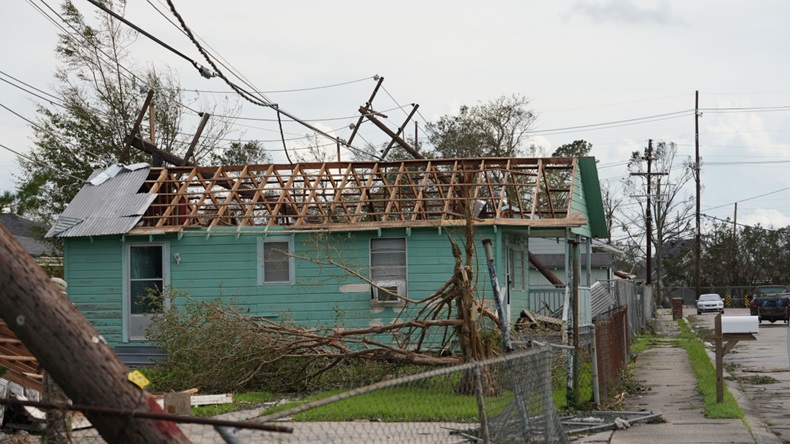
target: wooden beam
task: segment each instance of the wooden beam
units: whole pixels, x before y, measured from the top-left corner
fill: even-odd
[[[360,113],[366,113],[369,121],[373,123],[392,138],[392,140],[397,142],[408,152],[417,159],[425,159],[425,157],[421,154],[402,138],[391,130],[384,124],[371,114],[372,110],[362,107],[360,109]]]
[[[419,104],[414,104],[412,110],[402,125],[398,129],[396,133],[397,136],[400,137],[400,135],[403,131],[405,127],[419,108]],[[392,139],[385,149],[383,151],[380,157],[382,160],[386,158],[386,156],[393,145],[396,141],[393,137]],[[416,144],[416,138],[415,141]]]
[[[529,251],[528,253],[529,262],[551,283],[558,288],[564,288],[565,284],[549,269],[538,259],[536,255]]]
[[[149,89],[149,90],[140,111],[130,132],[125,138],[120,160],[121,163],[129,163],[129,147],[134,144],[132,143],[137,136],[142,121],[153,99],[154,89]]]
[[[162,412],[151,395],[136,385],[129,382],[129,369],[115,354],[99,333],[51,280],[35,261],[4,226],[0,226],[0,316],[75,404],[110,407],[129,412]],[[174,422],[153,421],[132,415],[110,415],[86,412],[87,417],[105,441],[119,443],[155,442],[160,443],[185,443],[190,442]]]
[[[372,106],[372,102],[376,95],[382,83],[383,83],[384,77],[379,77],[378,81],[369,99],[363,108],[369,108]],[[347,143],[349,145],[351,145],[366,114],[361,113],[356,125],[353,127],[352,132]]]
[[[191,165],[190,163],[185,163],[185,161],[179,157],[171,153],[161,150],[151,143],[138,137],[134,137],[131,143],[132,146],[140,150],[153,155],[158,156],[170,164],[178,166]]]
[[[183,158],[181,166],[186,166],[190,158],[194,156],[194,150],[211,114],[204,112],[201,116],[201,120],[199,124],[188,149],[186,153]],[[193,158],[192,164],[195,163]]]
[[[8,355],[0,355],[0,360],[14,361],[21,362],[31,362],[36,361],[36,358],[32,356],[9,355]]]

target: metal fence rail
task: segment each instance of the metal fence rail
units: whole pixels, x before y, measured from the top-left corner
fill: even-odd
[[[549,347],[535,347],[482,362],[474,362],[384,381],[319,399],[245,422],[232,422],[186,416],[156,415],[150,420],[175,422],[193,443],[227,442],[232,443],[374,443],[378,442],[457,443],[567,443],[566,438],[552,399],[551,351]],[[138,412],[128,412],[90,406],[69,406],[30,402],[25,405],[9,397],[0,399],[0,404],[15,404],[14,408],[33,409],[43,412],[61,409],[91,411],[105,415],[146,416]],[[71,443],[107,443],[93,428],[81,428],[68,432]],[[119,430],[119,441],[124,432]]]

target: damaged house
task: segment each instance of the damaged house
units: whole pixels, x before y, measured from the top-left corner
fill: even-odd
[[[116,165],[91,177],[47,234],[62,239],[69,297],[123,358],[125,350],[146,344],[146,329],[156,309],[145,297],[147,293],[172,288],[197,300],[226,299],[251,316],[275,320],[291,320],[302,325],[342,325],[349,327],[384,325],[403,315],[404,299],[420,300],[443,286],[452,275],[454,260],[448,236],[461,242],[468,219],[475,230],[477,290],[487,305],[494,306],[482,240],[491,238],[496,272],[510,322],[530,306],[530,248],[534,238],[562,239],[568,255],[579,255],[592,239],[607,236],[595,158],[498,158],[216,166],[152,167],[146,164]],[[582,280],[579,292],[583,307],[589,305],[589,284]],[[183,298],[174,298],[172,304],[183,303]]]

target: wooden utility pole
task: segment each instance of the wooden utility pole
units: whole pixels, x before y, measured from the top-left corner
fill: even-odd
[[[103,338],[84,317],[4,226],[0,225],[0,316],[75,404],[117,408],[128,411],[128,415],[112,415],[86,411],[86,415],[105,441],[115,443],[185,443],[189,441],[174,422],[137,418],[133,412],[163,412],[151,395],[128,380],[129,368],[123,364]]]
[[[156,145],[156,140],[155,109],[154,102],[155,101],[151,100],[149,106],[149,130],[150,140],[152,144]]]
[[[535,267],[551,284],[558,288],[564,288],[565,284],[547,267],[542,263],[534,253],[528,251],[528,255],[529,263]]]
[[[739,203],[735,202],[734,207],[733,230],[733,239],[736,239],[737,235],[737,216],[738,204]]]
[[[700,217],[701,205],[700,192],[701,188],[700,183],[700,174],[701,170],[700,166],[699,145],[699,92],[695,90],[695,160],[694,169],[696,185],[696,219],[695,248],[695,287],[696,299],[699,299],[701,292],[701,230]]]
[[[659,203],[663,201],[661,198],[661,179],[660,175],[657,179],[657,185],[656,194],[659,205],[658,204],[659,210],[657,216],[657,248],[656,261],[657,279],[656,296],[655,300],[660,302],[663,301],[661,291],[662,263],[663,239],[663,229],[664,221],[663,206]]]
[[[664,172],[652,173],[652,162],[657,159],[653,154],[652,139],[649,139],[645,156],[640,158],[647,161],[647,173],[631,173],[631,175],[638,176],[645,176],[647,181],[646,206],[645,217],[646,221],[646,285],[652,284],[652,191],[651,187],[653,175],[668,175]]]
[[[649,286],[652,280],[652,219],[651,208],[652,204],[651,199],[651,184],[652,180],[651,175],[651,170],[652,160],[654,160],[652,153],[652,139],[649,139],[647,154],[643,158],[643,160],[647,160],[647,191],[646,222],[647,242],[646,249],[647,261],[646,284]]]

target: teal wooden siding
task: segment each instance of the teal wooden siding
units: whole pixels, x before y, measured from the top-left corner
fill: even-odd
[[[500,285],[506,292],[504,296],[510,298],[510,320],[513,321],[518,318],[522,310],[527,309],[529,305],[529,298],[530,279],[528,259],[529,245],[529,238],[515,230],[505,230],[504,240],[505,244],[499,262],[503,263],[512,260],[512,268],[509,270],[503,268],[501,272],[497,271],[499,279]],[[507,285],[508,273],[510,271],[510,286]]]
[[[68,286],[67,290],[70,299],[80,311],[109,343],[114,344],[120,343],[122,339],[123,312],[122,301],[122,249],[119,237],[97,237],[92,239],[88,238],[64,238],[64,260],[67,265],[64,269],[65,276]]]
[[[571,204],[571,213],[579,213],[588,219],[588,209],[584,189],[584,184],[582,180],[582,175],[581,168],[576,168],[573,182],[574,182]],[[591,237],[591,232],[589,220],[584,226],[572,228],[571,231],[576,234],[586,237]]]
[[[392,323],[402,307],[371,303],[370,286],[341,267],[325,264],[328,248],[335,260],[362,276],[369,277],[370,240],[376,238],[399,237],[407,239],[407,281],[408,297],[417,300],[427,297],[451,278],[454,262],[446,231],[430,228],[413,228],[336,234],[274,233],[270,237],[286,236],[291,240],[294,257],[294,283],[258,285],[260,263],[258,241],[261,235],[251,231],[241,233],[216,231],[209,236],[204,232],[186,232],[181,235],[135,236],[112,236],[66,239],[66,279],[71,300],[113,346],[123,342],[123,243],[168,242],[169,285],[196,300],[212,300],[220,298],[253,315],[279,320],[289,318],[303,325],[361,327]],[[505,260],[501,228],[497,233],[492,227],[482,227],[476,233],[478,261],[473,267],[477,280],[479,296],[493,309],[494,303],[481,239],[492,238],[500,286],[505,287]],[[522,282],[521,273],[517,272],[511,293],[512,315],[517,317],[520,311],[527,306],[528,282]],[[526,255],[526,237],[510,234],[509,242],[520,241]],[[185,303],[185,298],[177,297],[173,302],[176,307]],[[520,270],[521,254],[516,254],[515,269]],[[459,247],[464,245],[458,237]]]

